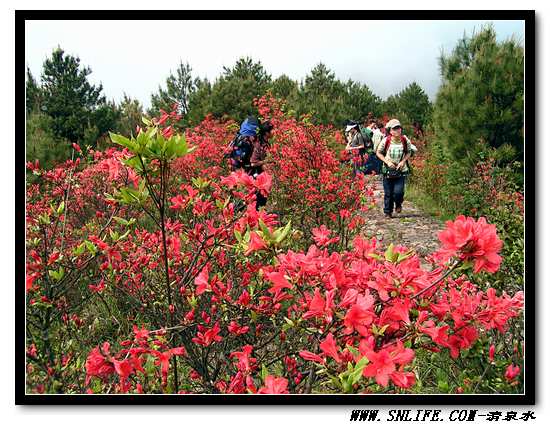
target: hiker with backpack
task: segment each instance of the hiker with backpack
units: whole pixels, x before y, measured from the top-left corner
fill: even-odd
[[[380,162],[376,155],[374,147],[374,133],[377,129],[376,123],[374,119],[369,119],[368,124],[361,128],[361,132],[366,143],[366,160],[363,169],[364,174],[372,175],[373,174],[380,174]]]
[[[242,123],[239,130],[234,138],[229,145],[226,157],[229,158],[232,171],[243,169],[248,173],[250,166],[250,160],[253,150],[254,143],[257,138],[257,130],[259,126],[259,122],[254,116],[248,116]]]
[[[348,142],[345,150],[351,152],[353,155],[352,162],[353,160],[353,167],[354,177],[358,173],[366,172],[364,168],[367,163],[367,157],[369,150],[372,151],[372,141],[369,135],[370,130],[366,129],[361,129],[358,123],[353,121],[348,121],[345,131]]]
[[[249,116],[242,123],[239,131],[229,146],[229,153],[225,155],[229,157],[232,171],[242,169],[248,174],[255,178],[263,172],[263,166],[271,161],[266,159],[269,146],[269,140],[273,126],[269,120],[262,124],[253,116]],[[258,191],[256,193],[256,209],[266,205],[268,199]]]
[[[382,162],[376,154],[378,146],[385,137],[386,135],[384,126],[382,122],[377,121],[372,128],[373,133],[372,137],[373,143],[373,149],[374,153],[373,157],[375,172],[376,175],[381,174],[382,168]]]
[[[378,145],[376,153],[378,158],[382,161],[382,168],[384,195],[384,213],[386,218],[391,218],[395,207],[395,212],[399,214],[402,210],[406,178],[410,170],[408,163],[412,153],[414,151],[410,140],[402,134],[402,127],[400,123],[397,119],[392,119],[386,124],[389,134]]]

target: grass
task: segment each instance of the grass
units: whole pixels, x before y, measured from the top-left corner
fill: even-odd
[[[449,214],[442,210],[440,206],[432,199],[430,195],[425,193],[413,184],[406,185],[406,198],[413,203],[420,209],[427,214],[433,217],[442,222],[449,220],[454,220],[455,216],[451,214]]]

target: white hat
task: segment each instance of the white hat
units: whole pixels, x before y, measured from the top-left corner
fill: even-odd
[[[349,132],[352,129],[358,126],[356,125],[358,124],[353,124],[351,125],[347,125],[345,131],[345,132]]]
[[[396,119],[392,119],[388,121],[385,128],[392,129],[396,127],[401,127],[401,123]]]

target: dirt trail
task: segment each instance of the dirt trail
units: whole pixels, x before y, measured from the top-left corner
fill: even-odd
[[[381,247],[386,248],[390,243],[403,245],[416,251],[420,258],[422,263],[425,264],[424,257],[439,248],[440,244],[437,234],[444,228],[444,224],[423,212],[407,199],[406,192],[401,214],[396,214],[394,211],[393,218],[389,219],[384,216],[383,209],[383,203],[384,193],[381,180],[377,176],[376,181],[375,196],[376,204],[375,208],[368,213],[368,219],[364,229],[364,234],[368,237],[376,237],[379,242]]]

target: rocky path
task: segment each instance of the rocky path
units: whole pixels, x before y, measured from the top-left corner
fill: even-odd
[[[376,179],[375,193],[376,207],[369,212],[368,219],[364,229],[365,236],[370,237],[376,237],[379,242],[381,247],[386,248],[391,242],[395,245],[403,245],[416,251],[423,263],[422,259],[427,255],[439,248],[439,244],[438,233],[444,228],[444,224],[423,212],[407,199],[406,193],[401,214],[394,213],[391,219],[385,217],[383,211],[383,203],[384,193],[381,180]]]

